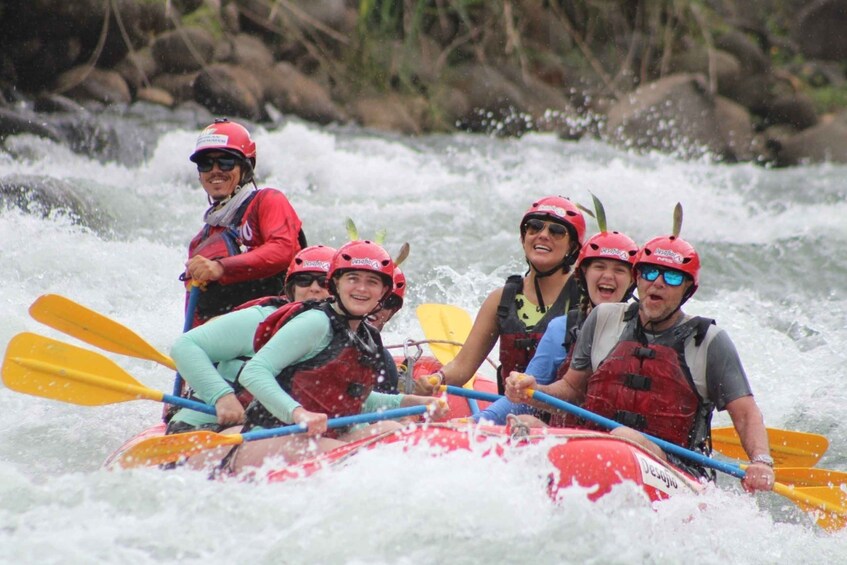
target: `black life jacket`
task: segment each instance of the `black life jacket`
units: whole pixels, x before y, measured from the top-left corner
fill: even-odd
[[[498,391],[504,395],[504,380],[513,371],[524,371],[535,353],[538,344],[549,322],[553,319],[566,313],[572,304],[579,304],[580,294],[579,286],[574,278],[570,277],[555,301],[546,311],[538,323],[530,328],[519,317],[515,298],[522,291],[524,278],[518,274],[508,278],[504,286],[497,312],[497,319],[500,343],[499,355],[500,365],[497,372]]]

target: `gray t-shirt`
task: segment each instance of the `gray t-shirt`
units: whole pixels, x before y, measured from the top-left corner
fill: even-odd
[[[689,337],[685,345],[685,359],[700,396],[714,404],[717,410],[724,410],[727,403],[744,396],[753,395],[735,346],[726,332],[712,324],[700,346],[694,345],[694,336]],[[574,347],[571,367],[578,370],[596,371],[600,363],[609,354],[621,335],[626,324],[623,318],[629,304],[599,304],[587,317]],[[645,333],[649,342],[653,342],[659,334]],[[692,318],[684,315],[676,325],[682,324]]]

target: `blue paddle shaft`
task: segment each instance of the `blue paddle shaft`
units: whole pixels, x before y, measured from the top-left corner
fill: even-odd
[[[329,419],[328,424],[329,429],[341,428],[362,423],[371,423],[379,421],[423,414],[428,410],[426,405],[417,406],[388,410],[381,412],[368,413]],[[307,432],[307,427],[301,423],[287,426],[253,431],[242,434],[243,441],[252,441]]]
[[[462,396],[466,398],[486,401],[491,402],[495,402],[503,397],[497,394],[467,389],[450,385],[446,385],[446,393],[458,396]]]
[[[718,461],[664,440],[645,434],[643,435],[658,445],[665,451],[686,459],[740,478],[745,477],[745,471],[738,466]],[[585,419],[608,429],[612,429],[622,426],[622,424],[589,411],[544,393],[536,390],[533,394],[533,398],[544,402],[552,406]],[[498,395],[451,386],[447,386],[446,390],[449,394],[493,402],[503,397]]]
[[[199,286],[192,286],[189,296],[188,304],[186,310],[183,329],[183,333],[188,332],[192,327],[201,291]],[[174,379],[173,394],[175,396],[179,396],[182,392],[183,384],[183,380],[180,374],[177,372]]]
[[[216,411],[214,407],[206,404],[181,397],[163,393],[162,401],[166,403],[213,415],[216,415]]]
[[[740,478],[745,477],[745,472],[740,467],[712,459],[701,454],[647,434],[642,434],[665,451],[686,459]],[[544,393],[536,390],[533,394],[533,398],[544,402],[552,406],[585,419],[608,429],[612,429],[623,426],[622,424],[589,411]]]

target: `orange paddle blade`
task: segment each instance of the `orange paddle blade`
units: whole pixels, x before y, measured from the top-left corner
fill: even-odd
[[[131,447],[118,458],[115,464],[126,469],[147,466],[153,466],[179,461],[215,447],[229,445],[237,445],[243,442],[241,434],[226,435],[207,431],[196,431],[146,439]]]

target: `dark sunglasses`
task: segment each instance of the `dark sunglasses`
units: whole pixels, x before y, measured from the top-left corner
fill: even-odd
[[[226,156],[210,157],[206,156],[197,158],[196,166],[199,172],[211,172],[216,162],[221,172],[227,172],[233,170],[238,163],[238,158],[231,156]]]
[[[568,234],[568,230],[564,225],[553,222],[547,222],[537,219],[528,219],[523,225],[524,232],[528,235],[535,235],[543,231],[546,226],[551,237],[556,240],[561,240]]]
[[[661,274],[665,282],[668,286],[675,287],[680,286],[685,279],[686,275],[680,271],[672,269],[666,269],[655,266],[648,265],[638,266],[639,275],[645,280],[649,282],[653,282],[657,280],[660,274]]]
[[[322,274],[314,274],[305,273],[292,276],[291,282],[298,287],[303,288],[309,288],[316,280],[320,287],[326,287],[327,281],[326,275]]]

